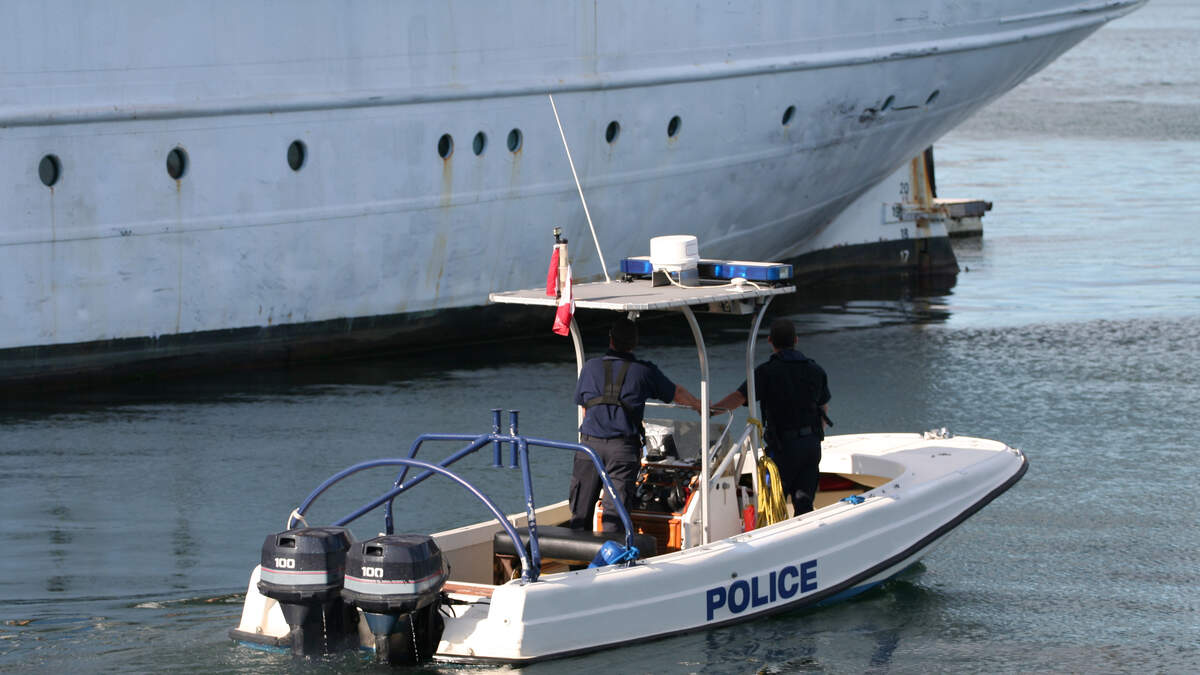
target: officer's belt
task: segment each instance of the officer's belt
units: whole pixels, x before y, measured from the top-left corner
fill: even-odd
[[[792,440],[809,436],[813,434],[813,431],[811,427],[804,427],[796,429],[789,429],[776,431],[772,430],[771,434],[776,436],[781,440]]]
[[[641,437],[637,435],[621,435],[605,437],[594,436],[581,432],[581,436],[586,440],[609,441],[613,441],[617,440],[641,443]]]

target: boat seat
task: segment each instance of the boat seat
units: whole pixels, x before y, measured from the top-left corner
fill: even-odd
[[[538,526],[539,550],[542,558],[581,563],[588,563],[593,560],[605,542],[611,540],[623,545],[625,536],[615,533],[600,533],[557,526]],[[511,538],[505,530],[501,529],[493,537],[494,554],[502,556],[516,556],[517,552]],[[657,541],[653,536],[644,534],[634,534],[634,545],[639,549],[639,559],[650,557],[657,554]],[[517,531],[522,543],[528,551],[529,533],[528,527],[520,527]]]

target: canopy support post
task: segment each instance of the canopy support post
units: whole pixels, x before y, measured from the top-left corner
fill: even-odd
[[[572,315],[569,326],[569,331],[573,344],[575,353],[577,370],[577,382],[584,363],[584,353],[579,328],[574,315]],[[584,409],[580,406],[576,406],[577,412],[577,427],[582,425],[584,416]]]
[[[747,405],[750,417],[760,420],[757,402],[754,376],[754,368],[757,337],[764,316],[772,297],[767,295],[754,319],[747,344],[746,361]],[[761,447],[763,442],[758,427],[754,428],[753,437],[757,445]]]
[[[752,323],[749,338],[747,342],[746,361],[747,404],[749,417],[761,421],[759,415],[754,377],[756,342],[761,323],[772,297],[768,295],[762,303]],[[763,447],[764,440],[761,436],[761,427],[751,424],[753,428],[751,432],[751,452],[757,466]],[[758,480],[758,472],[754,471],[752,475],[754,484],[755,494],[760,494],[761,487]]]
[[[709,544],[709,478],[710,466],[709,429],[710,411],[708,362],[705,343],[698,323],[690,306],[685,305],[680,308],[688,322],[693,334],[697,347],[701,373],[700,392],[701,411],[700,449],[701,459],[700,496],[701,502],[701,544]]]

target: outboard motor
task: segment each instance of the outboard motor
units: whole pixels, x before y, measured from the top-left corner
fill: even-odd
[[[352,540],[348,530],[340,527],[312,527],[293,529],[267,536],[262,548],[259,592],[279,602],[285,618],[291,628],[292,652],[297,655],[311,655],[334,652],[342,648],[348,639],[357,639],[357,612],[345,606],[340,595],[348,550]]]
[[[414,664],[433,656],[445,625],[438,612],[441,602],[441,591],[448,576],[448,571],[439,548],[430,536],[416,534],[382,536],[353,544],[347,555],[345,581],[341,594],[346,603],[358,607],[364,612],[368,626],[375,637],[376,661],[381,663]]]

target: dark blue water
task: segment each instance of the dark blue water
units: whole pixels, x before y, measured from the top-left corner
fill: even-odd
[[[804,349],[829,371],[837,432],[948,429],[1003,440],[1027,452],[1033,467],[1019,485],[962,526],[903,579],[840,605],[533,667],[531,672],[1072,672],[1200,672],[1200,460],[1200,104],[1200,8],[1182,0],[1159,0],[1108,27],[937,145],[939,194],[993,200],[984,238],[956,243],[963,272],[948,295],[792,308]],[[8,405],[0,415],[0,671],[333,671],[371,669],[351,657],[313,664],[236,648],[227,638],[262,541],[319,479],[357,460],[398,453],[420,431],[487,430],[491,407],[519,408],[525,433],[567,439],[573,429],[571,351],[567,342],[524,343],[458,352],[157,384]],[[474,502],[427,485],[399,506],[398,519],[420,532],[484,518]],[[697,377],[694,347],[662,335],[639,350],[687,386]],[[466,470],[513,511],[520,507],[520,476],[481,458]],[[741,344],[710,345],[717,397],[740,382]],[[534,475],[546,501],[565,496],[569,457],[547,454]],[[387,480],[365,481],[314,508],[314,521],[340,517]]]

